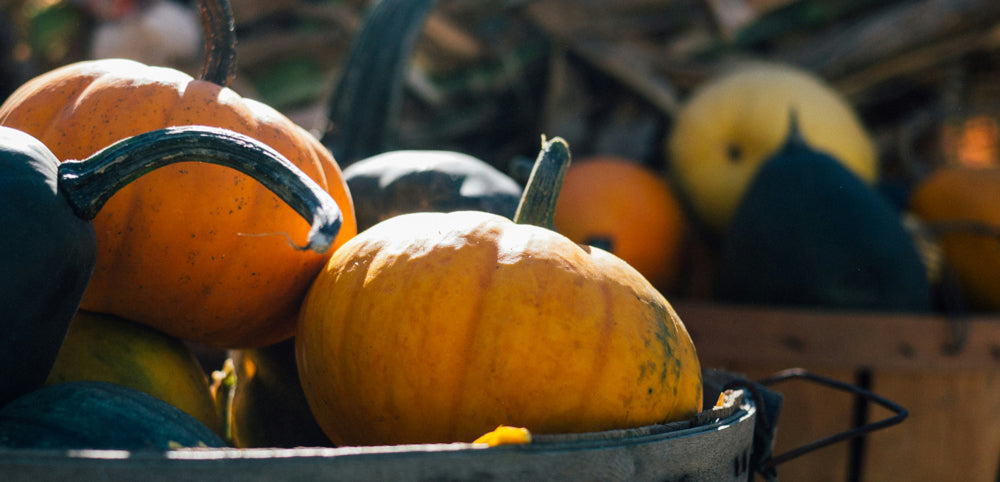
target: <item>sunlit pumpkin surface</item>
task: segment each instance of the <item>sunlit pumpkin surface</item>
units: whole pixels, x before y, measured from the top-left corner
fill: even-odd
[[[225,347],[262,346],[289,337],[293,332],[297,308],[309,284],[329,256],[295,249],[290,242],[305,246],[309,223],[253,179],[226,167],[197,163],[183,163],[156,170],[126,187],[113,196],[94,221],[99,247],[95,272],[81,304],[84,309],[113,314],[154,327],[179,338]],[[0,124],[26,131],[44,142],[60,160],[81,159],[122,138],[169,126],[198,124],[230,129],[262,141],[284,155],[333,196],[345,217],[335,248],[356,233],[352,203],[339,168],[328,151],[310,134],[267,105],[240,96],[233,91],[169,68],[151,67],[128,60],[100,60],[73,64],[46,73],[22,85],[0,108]]]
[[[300,317],[296,353],[304,390],[316,420],[335,444],[346,445],[471,441],[501,425],[524,427],[532,433],[565,433],[633,427],[691,416],[702,407],[700,365],[690,335],[667,301],[635,269],[601,249],[583,247],[552,231],[481,212],[465,211],[448,214],[434,213],[408,214],[389,219],[358,235],[335,253],[309,292]]]

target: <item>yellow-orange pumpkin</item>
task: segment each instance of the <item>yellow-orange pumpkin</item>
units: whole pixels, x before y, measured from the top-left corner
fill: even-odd
[[[220,427],[206,374],[201,364],[189,347],[179,340],[149,327],[112,316],[80,311],[74,318],[54,365],[46,381],[46,385],[83,380],[111,382],[148,393],[184,411],[219,433]]]
[[[524,427],[532,433],[564,433],[634,427],[691,416],[702,408],[701,368],[686,328],[663,296],[635,269],[605,250],[580,245],[551,230],[480,211],[453,212],[405,214],[383,221],[342,245],[317,278],[304,303],[296,336],[296,355],[304,392],[317,422],[336,445],[353,445],[471,441],[501,425]],[[530,182],[523,199],[530,200],[536,191]],[[518,220],[533,218],[519,209]]]
[[[601,155],[575,161],[570,165],[563,182],[554,217],[554,229],[577,243],[600,247],[623,259],[645,276],[655,286],[667,293],[674,287],[681,262],[682,246],[687,230],[684,212],[670,185],[660,174],[634,161],[613,155]]]
[[[312,279],[330,255],[296,249],[292,242],[303,245],[309,224],[252,178],[223,167],[198,163],[183,163],[154,171],[114,195],[94,221],[99,246],[96,269],[81,304],[82,309],[116,315],[154,327],[173,336],[219,347],[264,346],[292,335],[298,306]],[[330,193],[340,207],[344,218],[334,249],[357,232],[348,189],[331,154],[312,135],[269,106],[241,96],[226,87],[194,78],[177,70],[118,59],[74,63],[41,75],[22,85],[0,108],[0,123],[35,135],[62,160],[83,158],[120,139],[164,127],[195,124],[226,128],[252,137],[276,149]]]

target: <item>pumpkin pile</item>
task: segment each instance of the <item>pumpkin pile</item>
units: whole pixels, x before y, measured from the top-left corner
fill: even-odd
[[[820,78],[793,65],[753,62],[716,75],[695,88],[677,114],[664,147],[670,163],[669,176],[676,181],[682,197],[705,238],[715,240],[709,271],[708,295],[712,300],[745,304],[863,310],[925,312],[934,308],[934,291],[929,258],[922,253],[919,233],[912,227],[912,214],[882,191],[879,160],[873,140],[847,99]]]
[[[737,65],[695,87],[679,110],[663,148],[669,165],[666,176],[674,181],[701,239],[713,242],[710,261],[702,266],[710,280],[706,296],[712,300],[748,304],[884,311],[995,310],[1000,306],[1000,288],[994,275],[1000,250],[1000,219],[996,218],[1000,189],[995,165],[983,161],[974,138],[964,153],[972,161],[946,160],[923,173],[911,173],[903,187],[882,182],[879,156],[872,138],[847,100],[822,79],[793,65],[757,62]]]
[[[112,314],[149,325],[177,337],[219,347],[239,347],[274,343],[291,335],[297,310],[296,302],[328,256],[295,248],[303,244],[310,227],[298,215],[248,176],[202,163],[188,163],[155,171],[122,189],[94,219],[98,249],[95,270],[81,304],[85,310]],[[331,249],[340,245],[356,231],[351,201],[338,165],[313,136],[267,105],[244,98],[219,83],[193,78],[179,71],[116,59],[78,62],[43,74],[20,87],[0,108],[0,124],[34,135],[61,160],[82,159],[121,139],[168,126],[203,125],[228,129],[251,137],[274,148],[331,195],[343,209],[342,225]],[[228,77],[211,72],[215,57],[208,57],[206,76]],[[199,161],[198,151],[192,151],[185,160]]]
[[[675,271],[637,254],[629,232],[620,237],[611,223],[581,230],[594,247],[559,234],[553,227],[562,180],[579,178],[569,166],[569,146],[560,139],[545,141],[526,187],[480,160],[445,151],[374,153],[343,171],[325,144],[271,107],[241,96],[226,86],[232,76],[233,26],[227,1],[202,1],[209,46],[203,78],[120,59],[88,61],[57,68],[25,83],[0,106],[0,210],[13,235],[4,237],[0,294],[6,312],[0,362],[14,369],[0,379],[0,447],[37,448],[173,449],[180,447],[339,445],[472,441],[478,438],[530,440],[530,434],[612,430],[689,419],[703,408],[701,366],[685,326],[651,279],[672,283]],[[680,224],[681,213],[667,187],[645,172],[629,174],[648,183],[650,195],[674,219],[659,229],[664,245],[679,245],[671,226]],[[194,347],[229,350],[230,362],[209,380]],[[352,188],[368,197],[359,234]],[[605,247],[628,254],[642,269],[598,246],[595,235],[607,240]],[[416,26],[433,1],[407,12]],[[408,3],[386,1],[375,9],[392,9]]]
[[[664,165],[597,150],[570,162],[570,146],[561,138],[545,139],[526,177],[459,150],[400,148],[394,142],[409,55],[433,1],[381,0],[365,16],[320,128],[309,132],[275,109],[233,91],[235,37],[231,9],[225,0],[201,0],[207,47],[202,76],[115,58],[67,64],[27,81],[0,105],[0,217],[11,233],[1,239],[0,289],[6,337],[0,341],[0,365],[17,368],[0,378],[0,447],[170,449],[180,446],[287,447],[469,442],[530,443],[531,435],[610,431],[692,419],[705,405],[698,351],[669,299],[688,297],[728,303],[837,309],[927,312],[936,309],[942,282],[955,281],[975,308],[1000,310],[1000,170],[978,166],[946,166],[920,178],[902,200],[886,195],[877,145],[848,101],[820,77],[789,64],[741,64],[692,88],[655,145]],[[199,347],[225,357],[222,367],[205,366]]]

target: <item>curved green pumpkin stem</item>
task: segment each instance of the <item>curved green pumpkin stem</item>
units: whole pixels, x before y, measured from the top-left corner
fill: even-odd
[[[204,40],[205,57],[200,79],[211,82],[224,87],[229,87],[236,74],[236,44],[235,25],[229,0],[199,0]]]
[[[514,222],[520,224],[529,224],[552,229],[554,215],[559,194],[565,174],[570,164],[571,156],[568,143],[561,138],[557,137],[551,140],[543,139],[542,146],[526,185],[514,218]]]
[[[250,176],[262,184],[294,209],[311,224],[307,245],[298,249],[308,249],[321,253],[329,249],[339,231],[342,220],[341,211],[332,196],[290,161],[272,148],[250,137],[225,129],[202,126],[184,126],[156,130],[122,140],[80,161],[65,161],[59,165],[59,187],[76,214],[83,219],[93,219],[106,202],[113,194],[132,181],[153,170],[176,162],[195,161],[216,164],[232,168]]]
[[[325,118],[317,129],[321,134],[321,141],[332,153],[342,167],[361,159],[386,151],[402,104],[404,82],[408,64],[417,38],[435,0],[378,0],[366,14],[361,26],[352,43],[340,78],[327,103]]]

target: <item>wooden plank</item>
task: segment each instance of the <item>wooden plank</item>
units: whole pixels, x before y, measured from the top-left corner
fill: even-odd
[[[910,415],[900,424],[873,433],[864,438],[860,459],[852,461],[848,443],[837,444],[778,466],[782,480],[849,480],[852,462],[858,464],[860,480],[948,480],[995,481],[1000,467],[1000,418],[994,416],[1000,408],[1000,317],[981,315],[965,318],[965,345],[955,353],[946,348],[953,336],[954,321],[936,314],[838,312],[785,308],[717,305],[687,301],[674,306],[691,333],[704,366],[742,372],[754,379],[767,375],[767,371],[797,366],[853,384],[852,374],[861,369],[871,369],[871,391],[905,407]],[[787,387],[783,385],[773,387],[787,396],[778,428],[776,454],[851,426],[849,401],[834,399],[820,387]],[[887,410],[870,404],[868,422],[880,420],[892,415]]]
[[[948,372],[967,370],[1000,370],[1000,318],[983,316],[966,317],[960,320],[966,330],[965,343],[958,352],[950,352],[948,346],[958,322],[939,315],[899,313],[854,312],[849,311],[835,312],[804,309],[716,305],[698,302],[678,302],[674,307],[692,336],[703,364],[707,367],[725,367],[734,363],[795,365],[814,370],[820,368],[861,368]]]
[[[978,370],[960,373],[919,373],[892,371],[873,374],[871,390],[908,408],[909,416],[902,424],[868,435],[861,480],[951,480],[991,482],[997,480],[1000,456],[1000,378],[1000,372]],[[872,410],[870,419],[875,420],[886,417],[884,410]]]

